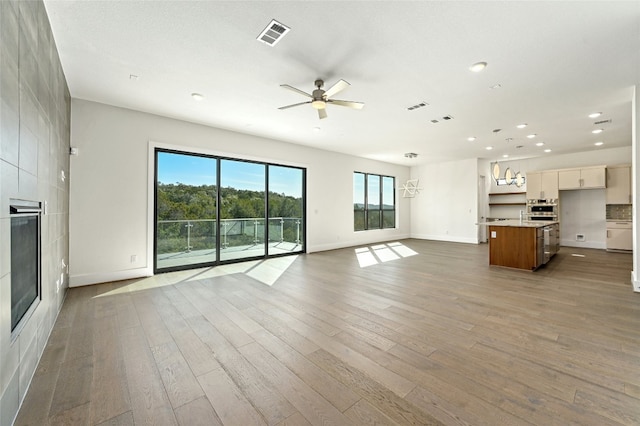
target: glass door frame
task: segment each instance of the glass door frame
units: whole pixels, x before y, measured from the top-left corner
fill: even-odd
[[[306,186],[306,168],[282,164],[256,161],[230,157],[159,147],[153,147],[153,154],[153,210],[152,214],[153,226],[153,274],[183,270],[194,269],[255,260],[260,260],[306,253],[307,219]],[[215,239],[216,261],[188,264],[169,267],[158,268],[157,254],[158,246],[158,222],[157,218],[158,208],[158,153],[168,153],[208,158],[216,161],[216,215],[215,224],[216,234]],[[221,160],[230,160],[263,165],[265,169],[264,192],[264,226],[265,230],[264,239],[264,254],[260,255],[236,259],[220,260],[221,244],[221,192],[220,188],[221,176]],[[302,172],[302,209],[301,250],[289,253],[269,254],[269,166],[273,166],[297,169]]]

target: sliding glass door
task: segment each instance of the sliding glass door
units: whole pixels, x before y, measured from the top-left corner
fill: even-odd
[[[221,243],[220,260],[235,260],[265,255],[265,208],[266,166],[262,164],[224,159],[220,161],[220,181],[221,185],[220,198],[220,227]]]
[[[288,167],[268,165],[268,182],[269,190],[268,194],[269,254],[280,254],[298,251],[302,250],[304,230],[303,214],[304,210],[303,194],[304,188],[304,174],[302,169]]]
[[[305,170],[300,168],[156,149],[155,209],[155,272],[161,272],[205,266],[213,266],[223,263],[303,252],[305,231],[304,206]]]
[[[181,153],[159,151],[156,156],[156,269],[176,269],[189,265],[208,264],[217,261],[216,241],[217,161],[213,158]]]

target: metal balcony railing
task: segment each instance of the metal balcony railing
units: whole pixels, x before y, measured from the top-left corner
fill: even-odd
[[[166,220],[158,221],[157,228],[157,254],[189,252],[193,250],[215,250],[216,244],[216,219],[199,219],[195,220]],[[240,218],[236,219],[220,219],[221,244],[221,249],[226,249],[231,247],[259,245],[265,243],[265,218]],[[301,246],[302,218],[271,217],[267,221],[269,228],[269,242],[290,243]]]

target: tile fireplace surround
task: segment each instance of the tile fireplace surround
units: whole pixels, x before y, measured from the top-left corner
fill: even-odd
[[[0,236],[0,425],[11,425],[27,389],[63,301],[68,281],[66,268],[62,262],[68,263],[68,226],[70,118],[70,95],[62,69],[44,5],[41,1],[24,1],[2,0],[0,7]],[[47,202],[47,210],[41,219],[42,299],[17,335],[11,336],[11,230],[10,207],[11,199]]]

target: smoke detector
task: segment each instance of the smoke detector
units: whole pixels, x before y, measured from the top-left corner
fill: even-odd
[[[418,155],[417,153],[409,152],[404,154],[404,157],[412,159],[417,157]]]

